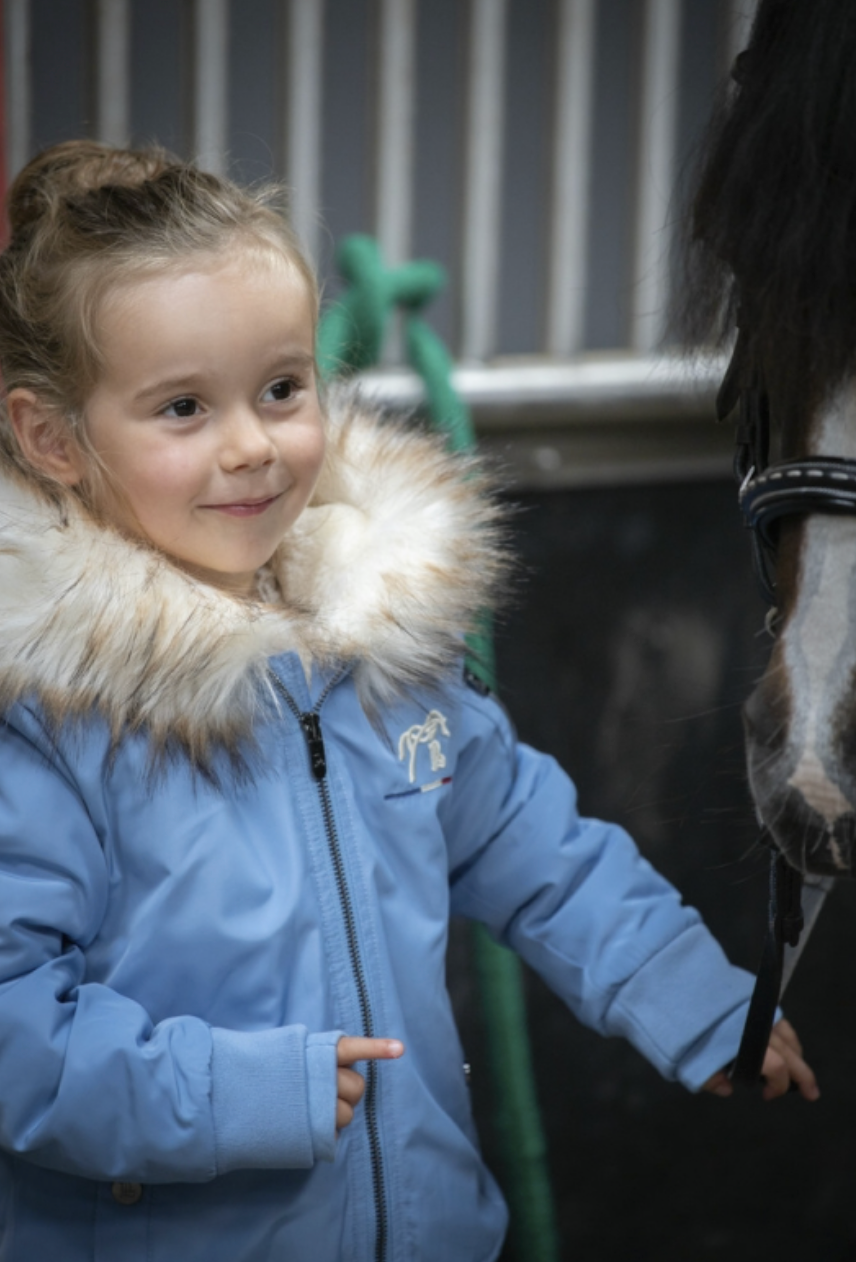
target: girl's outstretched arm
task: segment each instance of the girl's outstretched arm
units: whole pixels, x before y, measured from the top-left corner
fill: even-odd
[[[677,1079],[691,1090],[700,1090],[737,1052],[754,980],[748,972],[731,966],[695,910],[684,905],[677,890],[644,859],[627,833],[617,825],[579,815],[574,785],[554,760],[519,743],[507,718],[497,703],[467,688],[455,719],[459,746],[452,784],[441,808],[448,847],[453,912],[482,922],[496,940],[520,953],[583,1022],[603,1035],[626,1037],[667,1079]]]

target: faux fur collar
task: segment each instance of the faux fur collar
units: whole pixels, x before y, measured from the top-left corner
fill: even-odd
[[[492,602],[504,570],[498,510],[488,496],[477,464],[448,455],[440,441],[385,417],[352,390],[336,390],[329,399],[329,446],[325,468],[312,502],[281,544],[271,563],[284,597],[284,609],[240,601],[190,578],[152,550],[95,525],[78,509],[63,523],[58,511],[17,483],[0,481],[0,709],[25,696],[35,696],[55,725],[97,711],[109,721],[115,740],[128,731],[146,730],[159,750],[178,746],[204,764],[215,747],[236,745],[250,734],[265,688],[267,658],[286,651],[298,651],[305,665],[349,662],[364,706],[371,711],[415,685],[438,681],[461,654],[461,637],[478,609]]]

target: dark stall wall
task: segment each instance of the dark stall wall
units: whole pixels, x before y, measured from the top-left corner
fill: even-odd
[[[730,483],[710,483],[544,493],[518,497],[517,539],[525,576],[518,602],[500,629],[498,653],[502,691],[523,739],[554,754],[575,775],[584,813],[618,820],[631,831],[646,856],[698,907],[735,962],[755,968],[765,919],[766,859],[754,846],[756,834],[743,771],[740,707],[770,648]],[[749,1092],[729,1101],[688,1095],[679,1085],[665,1083],[628,1045],[583,1030],[535,976],[527,974],[531,1036],[562,1234],[562,1257],[586,1262],[793,1261],[856,1258],[856,1214],[850,1193],[856,1162],[856,1088],[849,1073],[856,1034],[854,954],[856,918],[853,887],[841,886],[832,896],[788,994],[786,1006],[820,1075],[823,1098],[814,1106],[794,1097],[766,1105]],[[449,977],[461,1014],[465,1047],[474,1067],[474,1102],[488,1158],[498,1168],[491,1099],[466,928],[456,928]]]

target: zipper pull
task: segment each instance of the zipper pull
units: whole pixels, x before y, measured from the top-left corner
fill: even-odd
[[[306,740],[309,754],[312,773],[316,780],[323,780],[326,774],[326,756],[319,715],[314,712],[305,712],[300,715],[300,721]]]

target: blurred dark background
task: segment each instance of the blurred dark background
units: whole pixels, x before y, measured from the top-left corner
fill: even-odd
[[[620,821],[646,855],[702,913],[734,962],[755,970],[765,927],[767,858],[759,851],[743,766],[740,706],[762,668],[769,646],[732,485],[715,482],[519,495],[518,542],[528,575],[522,600],[501,629],[498,645],[501,687],[523,739],[552,753],[570,770],[579,788],[582,813]],[[856,1096],[853,1080],[855,902],[853,885],[842,881],[831,894],[785,998],[784,1010],[797,1027],[824,1094],[811,1106],[795,1095],[766,1105],[748,1089],[725,1101],[665,1083],[628,1045],[581,1029],[537,977],[526,975],[533,1052],[562,1234],[562,1258],[609,1262],[753,1262],[856,1259],[856,1212],[852,1197]],[[491,1123],[493,1104],[467,928],[457,926],[449,972],[473,1073],[474,1102],[489,1160],[502,1170]]]

